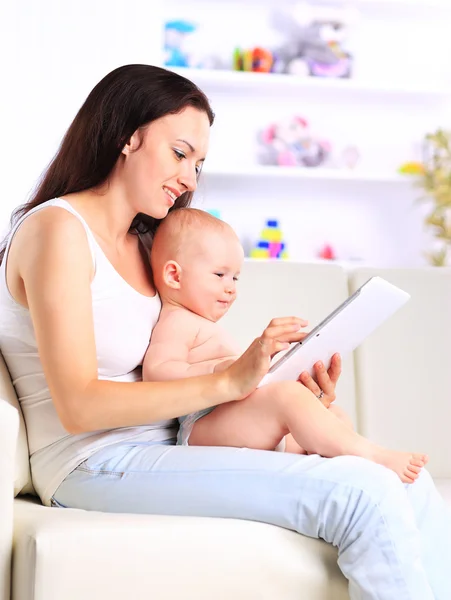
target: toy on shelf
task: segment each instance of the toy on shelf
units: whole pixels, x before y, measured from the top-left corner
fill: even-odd
[[[347,146],[341,151],[340,160],[340,166],[350,169],[355,169],[361,158],[361,153],[358,147],[351,145],[352,146]]]
[[[164,28],[164,65],[170,67],[184,67],[202,69],[223,69],[227,67],[217,54],[207,54],[203,51],[206,46],[205,40],[202,39],[202,27],[190,21],[182,19],[166,21]]]
[[[404,163],[399,167],[398,171],[400,174],[411,175],[423,175],[425,172],[425,168],[423,162],[413,161],[408,162]]]
[[[271,52],[265,48],[259,47],[243,50],[237,47],[234,51],[233,58],[233,70],[237,71],[258,72],[270,72],[273,64],[273,56]]]
[[[286,246],[283,240],[283,236],[277,220],[273,219],[266,220],[266,225],[263,230],[260,237],[255,246],[250,252],[250,257],[258,259],[287,259],[288,255],[286,250]]]
[[[175,67],[188,67],[190,66],[188,53],[184,50],[185,40],[187,36],[196,30],[196,25],[191,22],[183,20],[172,20],[165,23],[164,48],[165,57],[164,58],[164,65]]]
[[[320,5],[312,5],[306,2],[299,2],[291,8],[276,11],[273,16],[273,25],[283,34],[285,43],[274,51],[274,62],[273,71],[280,73],[289,73],[294,75],[339,78],[351,78],[353,57],[346,49],[346,42],[351,24],[355,23],[358,12],[344,6]]]
[[[333,260],[337,259],[335,251],[331,245],[329,244],[325,244],[321,249],[318,254],[318,257],[323,259],[326,260]]]
[[[303,117],[295,116],[281,122],[271,125],[258,133],[259,150],[258,155],[258,163],[266,165],[317,167],[324,164],[331,152],[331,145],[329,141],[314,136],[310,130],[308,123]]]

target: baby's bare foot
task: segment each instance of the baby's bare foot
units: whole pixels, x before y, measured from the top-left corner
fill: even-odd
[[[394,471],[400,478],[403,483],[413,483],[418,477],[422,469],[428,461],[428,456],[424,454],[411,453],[391,450],[383,448],[378,448],[373,455],[373,460],[378,463]]]

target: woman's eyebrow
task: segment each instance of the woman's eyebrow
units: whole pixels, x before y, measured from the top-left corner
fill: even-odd
[[[194,148],[190,143],[183,139],[178,139],[175,141],[179,141],[185,143],[190,149],[194,154],[195,150]]]
[[[191,152],[195,153],[195,148],[187,141],[183,139],[177,139],[175,140],[181,142],[185,144],[190,148]],[[205,160],[205,158],[203,158],[198,160],[201,162],[204,162]]]

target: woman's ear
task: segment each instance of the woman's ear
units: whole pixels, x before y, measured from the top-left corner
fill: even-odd
[[[164,265],[163,272],[163,281],[169,288],[174,289],[180,289],[181,285],[181,273],[182,269],[178,263],[174,261],[169,261]]]
[[[136,130],[132,135],[125,145],[122,149],[122,154],[124,155],[128,155],[135,151],[140,146],[141,142],[140,134],[138,130]]]

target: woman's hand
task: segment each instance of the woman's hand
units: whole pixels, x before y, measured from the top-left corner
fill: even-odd
[[[330,364],[327,370],[321,361],[314,364],[314,377],[312,377],[305,371],[300,374],[298,381],[314,393],[320,400],[327,409],[336,398],[335,387],[341,373],[341,356],[337,353],[332,356]],[[321,391],[324,394],[321,396]]]
[[[237,401],[245,398],[256,389],[261,380],[266,374],[269,368],[272,357],[279,352],[288,348],[291,343],[299,341],[307,335],[299,329],[308,325],[307,321],[296,317],[274,318],[260,337],[254,340],[248,349],[228,368],[223,372],[232,395]]]

